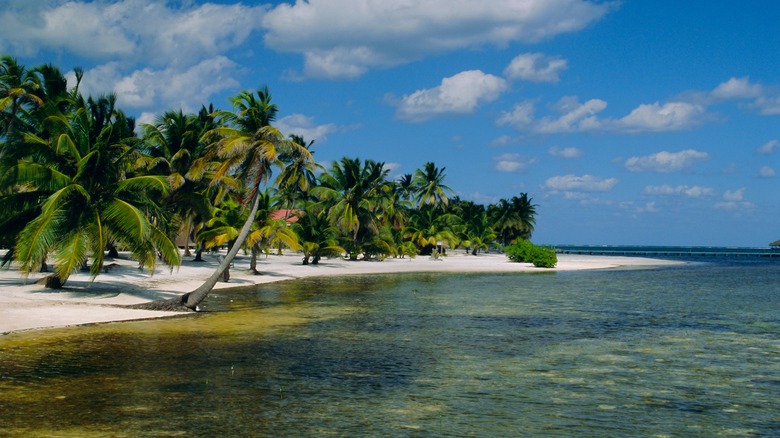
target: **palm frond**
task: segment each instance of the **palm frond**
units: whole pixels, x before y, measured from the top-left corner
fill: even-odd
[[[123,242],[132,247],[139,246],[141,242],[144,242],[148,232],[149,225],[143,212],[134,206],[121,199],[113,198],[105,207],[103,211],[103,218],[107,226],[111,228],[113,234],[120,238]]]
[[[66,155],[70,155],[75,161],[80,161],[81,156],[72,138],[67,134],[62,134],[57,138],[56,154],[62,156]]]
[[[8,169],[0,181],[0,187],[9,187],[21,184],[31,184],[39,189],[48,191],[61,189],[71,182],[71,178],[67,175],[51,167],[28,161],[19,161],[16,165]]]
[[[64,281],[73,273],[78,271],[85,262],[86,263],[89,238],[84,229],[80,228],[76,228],[63,235],[57,236],[57,246],[54,254],[55,266],[54,268],[57,275]]]
[[[121,193],[127,191],[145,190],[148,189],[160,191],[163,194],[167,194],[170,188],[170,184],[165,176],[147,175],[149,176],[141,176],[129,178],[117,184],[117,193]]]

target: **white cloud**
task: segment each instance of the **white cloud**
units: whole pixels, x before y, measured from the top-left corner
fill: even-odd
[[[615,178],[611,178],[605,179],[590,175],[577,176],[572,174],[557,176],[547,179],[542,188],[548,190],[558,192],[601,192],[611,190],[619,181]]]
[[[656,202],[652,201],[647,203],[642,207],[638,207],[636,210],[637,213],[654,213],[659,211],[659,210],[656,206]]]
[[[209,100],[210,96],[220,91],[239,87],[239,82],[232,77],[237,73],[237,64],[222,56],[205,60],[188,68],[180,69],[172,67],[160,70],[149,68],[135,71],[128,75],[123,75],[118,63],[107,63],[85,72],[81,87],[82,92],[89,95],[112,92],[116,92],[120,106],[135,108],[161,107],[166,108],[180,108],[186,111],[196,111]],[[69,81],[73,80],[72,72],[69,76]]]
[[[693,198],[697,198],[709,196],[714,196],[714,190],[708,187],[680,185],[674,186],[663,184],[665,185],[653,186],[646,186],[643,193],[649,195],[674,196],[684,196]]]
[[[690,167],[696,162],[710,157],[707,153],[690,149],[674,153],[666,151],[662,151],[658,153],[641,157],[631,157],[626,160],[625,166],[629,171],[636,172],[649,172],[666,173],[678,171],[686,169]]]
[[[304,76],[330,78],[352,78],[360,76],[370,69],[403,64],[429,55],[488,45],[503,47],[514,42],[534,42],[563,33],[577,31],[602,17],[614,7],[611,3],[596,3],[579,0],[532,0],[520,1],[486,0],[476,2],[468,0],[389,1],[379,0],[310,0],[278,5],[265,15],[262,22],[268,31],[264,38],[266,45],[276,51],[298,53],[304,56]]]
[[[760,154],[764,155],[768,155],[772,154],[775,150],[780,149],[780,141],[773,139],[764,144],[755,151]]]
[[[558,57],[549,57],[539,53],[527,53],[518,56],[513,59],[505,70],[504,75],[511,80],[522,80],[534,82],[558,82],[560,72],[566,69],[568,65],[566,60]]]
[[[777,86],[767,86],[760,84],[751,82],[747,76],[742,78],[731,78],[727,81],[720,84],[710,93],[713,98],[722,100],[735,99],[751,99],[754,100],[745,107],[757,110],[760,115],[780,115],[780,91]]]
[[[523,141],[523,137],[512,137],[507,135],[503,135],[496,138],[489,143],[489,147],[504,147],[517,144]]]
[[[399,172],[396,172],[403,166],[399,163],[395,162],[385,162],[383,166],[385,170],[389,171],[390,174],[395,174]]]
[[[692,128],[705,121],[706,109],[703,105],[685,102],[642,104],[620,119],[608,118],[599,118],[598,114],[605,110],[608,105],[606,101],[594,98],[581,104],[576,96],[566,96],[551,106],[561,115],[557,117],[547,116],[535,121],[533,103],[528,101],[517,104],[511,112],[505,112],[496,120],[499,126],[510,125],[519,130],[528,130],[540,133],[551,133],[599,131],[625,132],[629,133],[674,131]]]
[[[744,194],[746,190],[744,187],[733,191],[728,191],[724,192],[723,197],[724,201],[743,201],[744,199]]]
[[[711,95],[716,98],[721,99],[736,99],[755,98],[760,96],[763,90],[761,85],[749,83],[749,77],[737,78],[732,77],[727,81],[720,84],[712,91]]]
[[[597,119],[596,115],[607,107],[607,103],[599,99],[591,99],[581,105],[575,97],[567,97],[560,100],[557,104],[558,110],[564,114],[557,118],[551,118],[547,117],[540,120],[534,130],[543,133],[574,132],[579,131],[598,130],[601,126],[601,122]]]
[[[68,51],[90,59],[119,61],[125,63],[143,62],[165,67],[190,65],[215,56],[246,41],[253,32],[260,30],[260,21],[267,7],[208,3],[199,4],[192,2],[163,2],[154,0],[82,1],[37,1],[24,3],[14,0],[11,6],[0,13],[0,49],[32,54],[40,50]]]
[[[764,178],[771,178],[775,176],[776,176],[776,171],[772,168],[768,166],[762,166],[759,170],[759,177]]]
[[[136,0],[88,1],[82,0],[5,0],[4,8],[0,13],[0,50],[35,55],[42,51],[77,55],[85,60],[99,63],[86,72],[81,89],[86,95],[116,91],[122,106],[152,111],[162,108],[181,108],[191,112],[207,102],[214,93],[238,87],[239,66],[223,54],[247,41],[252,33],[261,30],[260,21],[268,6],[251,6],[183,1]]]
[[[643,104],[636,108],[631,113],[615,122],[616,129],[632,132],[638,132],[651,131],[656,132],[681,130],[690,128],[697,125],[701,122],[700,118],[705,113],[705,108],[701,105],[684,102],[670,102],[662,105],[657,102],[653,104]]]
[[[342,130],[334,124],[315,125],[313,118],[300,114],[291,114],[275,121],[273,125],[285,135],[291,135],[293,134],[301,136],[308,142],[312,141],[323,142],[327,140],[327,135]]]
[[[744,187],[736,190],[723,192],[723,201],[715,204],[714,208],[730,211],[734,211],[749,210],[755,208],[754,204],[746,200],[744,195],[746,190]]]
[[[397,114],[400,118],[411,121],[423,121],[435,116],[451,114],[466,114],[472,112],[480,103],[494,101],[508,86],[505,80],[496,76],[484,73],[478,70],[471,70],[462,72],[442,80],[441,85],[435,88],[419,90],[409,95],[404,96],[398,106]]]
[[[780,93],[774,92],[776,94],[758,97],[751,106],[751,107],[758,110],[759,114],[764,115],[772,116],[773,115],[780,115]]]
[[[499,126],[509,125],[519,129],[529,126],[533,121],[533,115],[535,110],[534,105],[531,101],[525,101],[514,105],[512,112],[502,112],[502,114],[496,122]]]
[[[556,146],[552,146],[547,152],[552,156],[570,159],[575,159],[580,157],[583,155],[583,151],[575,147],[560,148]]]
[[[502,172],[516,172],[524,170],[527,166],[536,162],[534,158],[525,159],[516,153],[506,153],[492,158],[496,163],[495,169]]]

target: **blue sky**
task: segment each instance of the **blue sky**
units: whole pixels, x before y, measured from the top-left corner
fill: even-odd
[[[446,168],[447,184],[462,198],[488,204],[526,191],[539,206],[534,242],[548,244],[610,244],[764,246],[780,237],[780,74],[779,3],[771,0],[741,1],[628,0],[620,2],[572,0],[314,0],[293,2],[113,0],[5,0],[0,16],[0,53],[10,54],[29,67],[50,61],[66,71],[78,65],[87,70],[82,89],[91,94],[115,91],[125,111],[146,123],[165,109],[198,110],[203,103],[229,109],[228,96],[267,84],[281,112],[275,126],[315,141],[315,158],[326,164],[345,156],[384,161],[395,176],[412,172],[428,160]]]

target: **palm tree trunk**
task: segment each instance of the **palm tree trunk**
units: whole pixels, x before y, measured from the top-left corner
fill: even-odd
[[[192,231],[192,218],[188,217],[186,220],[186,224],[185,228],[186,232],[184,234],[185,238],[184,247],[184,256],[189,257],[192,255],[189,244],[190,238],[190,234]]]
[[[250,267],[249,271],[256,275],[260,273],[257,270],[257,257],[259,249],[258,245],[255,243],[256,244],[252,245],[251,252]]]
[[[259,207],[260,197],[260,192],[258,188],[254,197],[252,208],[236,240],[224,258],[211,276],[199,287],[193,291],[182,296],[181,300],[181,304],[186,307],[193,310],[204,300],[213,289],[217,282],[221,279],[224,272],[231,264],[250,233],[257,212]]]

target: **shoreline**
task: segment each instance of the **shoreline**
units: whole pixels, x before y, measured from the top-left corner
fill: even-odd
[[[204,262],[193,262],[190,257],[184,258],[180,267],[157,266],[153,275],[147,270],[139,271],[137,262],[122,253],[118,259],[105,261],[109,272],[102,273],[90,284],[88,273],[76,273],[71,276],[62,290],[51,290],[34,283],[47,274],[33,273],[26,278],[12,267],[0,270],[0,336],[19,332],[100,323],[128,321],[187,315],[183,312],[168,312],[131,309],[124,306],[177,296],[195,289],[211,274],[217,265],[217,254],[203,255]],[[214,290],[227,290],[261,284],[312,277],[405,273],[449,272],[466,273],[513,273],[558,272],[609,269],[623,267],[638,268],[677,264],[682,262],[640,257],[558,254],[558,265],[553,269],[536,268],[529,264],[510,262],[504,254],[482,254],[474,256],[455,251],[441,259],[433,260],[427,256],[401,259],[388,258],[383,261],[349,261],[341,259],[322,259],[319,265],[301,265],[301,255],[294,254],[259,256],[257,267],[260,275],[248,274],[249,256],[239,255],[230,271],[230,282],[219,282]]]

